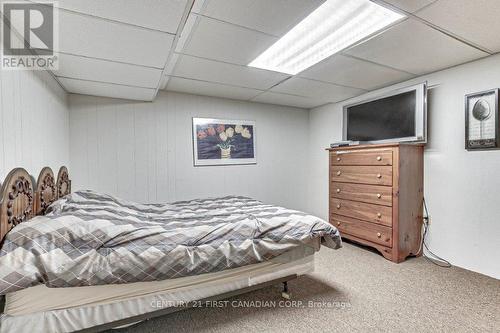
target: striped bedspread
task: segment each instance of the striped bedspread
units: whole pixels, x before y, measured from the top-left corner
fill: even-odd
[[[51,207],[52,212],[45,216],[39,216],[19,225],[8,233],[0,251],[0,295],[43,283],[50,287],[68,287],[125,283],[160,280],[206,273],[263,262],[302,245],[310,246],[319,249],[319,242],[335,250],[341,246],[341,239],[337,229],[323,220],[305,213],[263,203],[249,198],[234,196],[178,202],[167,204],[139,204],[90,191],[79,191],[55,202]]]

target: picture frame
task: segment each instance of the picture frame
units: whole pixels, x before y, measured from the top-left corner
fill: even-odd
[[[486,91],[465,95],[465,149],[469,151],[481,150],[500,149],[500,132],[499,101],[499,93],[500,89],[492,89]]]
[[[193,160],[194,166],[242,165],[257,163],[256,140],[256,122],[249,120],[237,120],[204,118],[192,118],[193,150]]]

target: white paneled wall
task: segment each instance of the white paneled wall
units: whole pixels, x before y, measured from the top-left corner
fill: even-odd
[[[42,167],[49,166],[56,172],[61,165],[69,165],[69,117],[66,93],[48,73],[41,71],[12,71],[0,70],[0,183],[9,171],[16,167],[24,167],[36,178]]]
[[[488,58],[429,75],[388,88],[386,90],[407,86],[426,80],[432,88],[429,93],[428,102],[429,141],[425,150],[424,181],[424,192],[431,217],[430,233],[428,240],[430,247],[435,253],[449,260],[455,265],[495,277],[500,279],[500,261],[498,257],[500,250],[500,172],[500,150],[468,152],[464,147],[464,95],[500,87],[500,54]],[[309,161],[310,159],[308,211],[326,219],[328,213],[328,155],[324,150],[331,142],[341,140],[342,134],[342,102],[313,109],[310,113]],[[370,97],[370,93],[344,102],[346,104]]]
[[[308,111],[300,109],[168,92],[162,92],[153,103],[127,101],[77,95],[70,95],[71,152],[73,183],[75,189],[88,188],[116,195],[124,198],[141,202],[162,202],[202,197],[234,194],[251,196],[265,201],[305,210],[306,187]],[[257,122],[258,165],[193,167],[192,132],[191,117],[204,117],[252,120]]]

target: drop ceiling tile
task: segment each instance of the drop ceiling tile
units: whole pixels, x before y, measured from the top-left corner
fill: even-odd
[[[59,0],[58,3],[60,8],[66,9],[108,19],[114,20],[152,29],[169,32],[175,34],[187,4],[187,0],[148,0],[146,5],[143,1],[129,0]]]
[[[189,78],[238,86],[265,90],[285,79],[289,75],[243,66],[224,63],[200,58],[184,55],[183,54],[176,64],[174,72],[174,76]]]
[[[202,12],[204,15],[216,18],[221,20],[280,37],[288,31],[323,3],[326,0],[236,0],[206,0],[205,6]]]
[[[64,78],[58,78],[59,81],[68,92],[71,93],[96,96],[134,100],[148,101],[152,101],[155,95],[155,89],[133,87],[118,85],[95,82]]]
[[[174,36],[170,34],[135,27],[119,23],[115,23],[65,11],[60,11],[59,19],[60,43],[60,52],[93,57],[160,68],[164,66],[173,42]]]
[[[321,100],[304,97],[293,95],[285,94],[270,92],[265,92],[252,99],[252,101],[257,102],[280,105],[297,107],[302,108],[307,108],[307,109],[316,107],[327,103],[327,101],[321,101]]]
[[[365,90],[354,88],[346,87],[318,81],[296,77],[294,77],[272,88],[271,91],[280,93],[291,94],[311,98],[318,99],[329,102],[338,102],[361,94],[365,92]]]
[[[64,54],[58,54],[59,62],[59,70],[54,71],[54,75],[72,78],[105,82],[150,88],[156,88],[161,76],[161,70],[152,68],[125,64],[83,57]]]
[[[308,78],[336,84],[370,90],[389,85],[393,83],[400,82],[414,77],[414,75],[369,62],[341,55],[335,55],[301,73],[300,77]]]
[[[417,13],[418,16],[467,40],[495,52],[500,52],[500,40],[499,36],[500,26],[500,1],[496,0],[441,0]]]
[[[197,23],[193,30],[189,40],[182,51],[182,53],[241,65],[247,65],[278,39],[265,34],[212,19],[204,17],[198,17]]]
[[[193,80],[175,77],[171,77],[167,85],[166,90],[171,91],[200,95],[219,97],[240,100],[249,100],[263,91],[253,89],[230,86],[217,83]]]
[[[392,28],[384,33],[377,36],[344,52],[350,55],[402,70],[408,72],[416,74],[423,74],[435,71],[470,61],[489,55],[454,39],[420,22],[413,19],[408,19]]]
[[[430,4],[438,0],[382,0],[398,8],[408,12],[413,13]]]

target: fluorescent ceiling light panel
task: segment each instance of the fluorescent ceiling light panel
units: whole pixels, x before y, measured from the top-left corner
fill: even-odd
[[[250,66],[294,75],[330,56],[355,44],[361,40],[374,34],[405,17],[401,14],[379,5],[369,0],[327,0],[286,34],[249,64]]]

